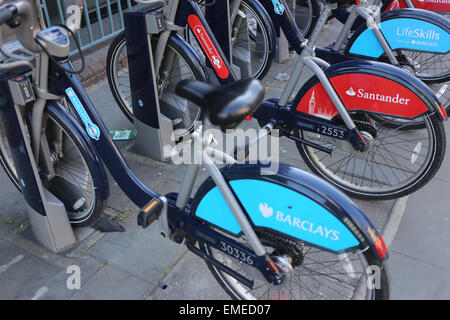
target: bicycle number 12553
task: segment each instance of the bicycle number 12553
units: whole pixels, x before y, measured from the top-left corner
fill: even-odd
[[[345,139],[345,131],[338,128],[329,127],[322,125],[321,125],[317,128],[318,132],[319,133],[328,136],[335,137],[333,138]]]

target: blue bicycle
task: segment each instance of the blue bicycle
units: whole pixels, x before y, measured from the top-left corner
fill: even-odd
[[[196,152],[210,176],[191,197],[194,183],[200,168],[199,164],[188,165],[179,194],[160,195],[146,187],[131,171],[91,102],[67,58],[69,50],[69,37],[78,28],[76,19],[68,19],[70,25],[47,28],[43,25],[39,1],[19,0],[1,3],[0,22],[12,26],[21,44],[34,54],[36,65],[27,60],[11,61],[7,59],[0,64],[0,119],[2,139],[0,158],[8,173],[17,183],[34,218],[33,224],[43,223],[60,211],[93,215],[91,204],[98,200],[105,201],[108,196],[108,185],[104,165],[127,196],[139,207],[138,222],[144,228],[158,219],[163,236],[183,245],[205,261],[216,279],[234,299],[383,299],[389,297],[389,280],[384,261],[387,257],[387,250],[379,233],[349,198],[322,180],[295,168],[282,164],[276,173],[261,176],[262,165],[229,165],[219,170],[212,160],[217,157],[230,157],[214,149],[210,139],[203,138],[201,126],[192,132],[185,146],[200,145]],[[219,87],[195,80],[184,80],[176,86],[177,95],[198,104],[204,112],[202,118],[224,129],[233,129],[259,106],[264,96],[263,88],[257,80],[250,79]],[[68,14],[81,11],[81,1],[69,1]],[[72,164],[70,175],[58,172],[60,164]],[[159,2],[150,11],[162,8]]]

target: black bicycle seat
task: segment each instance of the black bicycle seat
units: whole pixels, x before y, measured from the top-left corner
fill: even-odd
[[[235,128],[238,125],[248,116],[254,112],[260,105],[264,97],[264,89],[259,81],[251,78],[245,80],[241,80],[231,84],[219,87],[216,87],[210,84],[190,79],[181,81],[176,87],[176,93],[180,96],[185,98],[197,104],[206,113],[212,124],[220,126],[222,130]]]

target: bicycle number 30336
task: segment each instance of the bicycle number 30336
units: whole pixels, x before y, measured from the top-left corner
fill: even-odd
[[[220,245],[219,249],[224,252],[236,258],[237,259],[250,265],[251,265],[255,264],[251,256],[244,252],[222,241],[220,241]]]

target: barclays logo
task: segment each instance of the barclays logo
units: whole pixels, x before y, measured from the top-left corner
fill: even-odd
[[[272,216],[273,214],[273,208],[269,207],[267,203],[260,203],[259,208],[260,211],[262,215],[266,218],[268,218]]]
[[[316,224],[313,222],[299,219],[298,217],[289,215],[284,213],[280,211],[276,211],[275,220],[283,224],[287,224],[291,227],[322,237],[329,240],[338,241],[340,236],[340,232],[331,228],[324,226]],[[259,209],[260,213],[266,218],[268,219],[274,216],[274,209],[266,203],[259,203]]]

